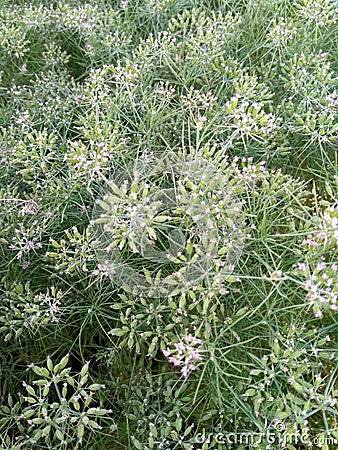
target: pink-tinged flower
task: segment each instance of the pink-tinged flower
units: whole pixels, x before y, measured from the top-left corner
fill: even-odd
[[[182,373],[185,378],[187,377],[190,371],[194,371],[198,368],[195,367],[197,366],[191,365],[187,366],[184,366],[181,370]]]
[[[112,276],[116,274],[116,271],[112,264],[107,260],[105,260],[103,264],[99,264],[97,269],[92,272],[92,275],[96,276],[101,274],[106,277]]]
[[[200,356],[199,350],[191,348],[190,351],[191,354],[194,359],[201,361],[202,359],[201,354]]]
[[[316,267],[317,271],[321,271],[325,269],[326,267],[326,263],[324,262],[322,262],[316,265],[318,266]]]
[[[201,339],[196,338],[190,334],[187,336],[183,336],[179,343],[175,343],[173,349],[169,349],[163,350],[163,353],[174,366],[181,366],[181,372],[185,378],[188,376],[189,372],[198,369],[193,362],[196,361],[201,361],[202,359],[199,349],[195,348],[194,349],[194,345],[198,345],[202,343]]]
[[[321,319],[323,318],[323,315],[321,311],[320,310],[315,313],[315,317]]]
[[[181,363],[182,362],[178,359],[174,357],[169,357],[168,360],[174,364],[174,366],[179,366]]]
[[[190,334],[186,336],[186,340],[191,343],[197,344],[201,344],[202,343],[201,339],[195,337]]]

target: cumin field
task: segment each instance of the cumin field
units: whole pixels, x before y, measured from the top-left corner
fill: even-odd
[[[337,302],[338,284],[338,6],[336,0],[174,0],[2,1],[0,9],[0,450],[82,449],[251,450],[338,449],[338,307]]]

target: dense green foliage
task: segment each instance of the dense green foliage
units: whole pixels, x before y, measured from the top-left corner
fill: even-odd
[[[12,1],[1,1],[0,12],[0,421],[0,450],[61,449],[239,449],[299,449],[338,446],[337,294],[338,290],[338,37],[336,0],[172,0]]]

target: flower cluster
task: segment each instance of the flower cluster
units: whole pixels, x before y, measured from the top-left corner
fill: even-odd
[[[312,26],[314,24],[321,27],[329,26],[336,23],[337,19],[336,12],[336,4],[334,0],[303,0],[296,5],[298,10],[298,16]]]
[[[92,238],[90,225],[87,227],[85,231],[81,234],[75,226],[70,230],[65,230],[65,235],[66,239],[61,239],[59,242],[51,238],[50,241],[52,251],[47,251],[45,255],[50,263],[53,265],[55,271],[62,274],[73,276],[77,273],[85,273],[89,271],[87,265],[91,264],[95,257],[92,247]]]
[[[268,423],[272,424],[276,421],[282,421],[287,431],[294,433],[309,426],[309,419],[317,408],[324,412],[336,407],[336,400],[328,393],[322,391],[325,377],[324,364],[334,359],[334,352],[329,350],[331,338],[329,334],[325,334],[325,329],[306,330],[304,326],[297,326],[293,325],[288,329],[283,329],[272,336],[270,344],[265,355],[259,360],[252,354],[254,368],[250,372],[252,383],[249,389],[242,395],[246,401],[253,404],[256,417],[260,417],[265,406],[269,410]],[[292,391],[282,397],[275,391],[276,398],[271,396],[271,386],[276,385],[281,386],[286,383]],[[307,381],[310,376],[313,380],[312,384]],[[294,402],[295,394],[298,400]]]
[[[333,311],[338,311],[337,299],[338,295],[338,281],[337,264],[328,264],[324,262],[317,264],[312,271],[309,266],[304,263],[299,263],[298,267],[301,275],[307,277],[307,279],[304,283],[305,290],[308,291],[307,299],[312,307],[316,317],[321,318],[323,317],[323,309],[325,312],[328,308]]]
[[[337,142],[338,136],[337,122],[336,118],[338,112],[335,86],[337,85],[337,80],[328,59],[328,53],[320,52],[317,54],[297,54],[293,55],[292,60],[287,64],[283,64],[282,69],[285,75],[283,77],[286,94],[282,102],[278,107],[278,111],[284,116],[284,120],[287,127],[295,136],[305,141],[307,146],[315,144],[321,149],[326,145],[331,146]]]
[[[116,270],[114,269],[114,265],[112,264],[107,260],[105,260],[103,264],[98,264],[98,268],[93,271],[92,274],[95,276],[97,276],[101,274],[106,277],[110,277],[116,274]]]
[[[273,44],[278,46],[282,45],[286,45],[289,41],[293,39],[297,32],[297,28],[290,22],[286,22],[285,18],[282,17],[278,20],[274,19],[273,25],[271,29],[268,34],[269,38],[271,39]]]
[[[6,419],[5,423],[8,428],[4,434],[12,434],[17,449],[25,442],[27,432],[30,446],[42,445],[49,449],[55,448],[64,449],[76,440],[77,446],[81,445],[84,436],[87,431],[94,433],[101,429],[100,421],[113,411],[92,405],[96,399],[97,391],[103,390],[105,386],[97,383],[89,384],[89,364],[85,363],[78,374],[73,375],[71,367],[66,367],[69,360],[69,355],[65,355],[58,363],[54,364],[51,359],[47,357],[47,367],[41,367],[32,363],[29,367],[32,372],[39,377],[30,384],[24,381],[23,386],[27,395],[21,396],[17,404],[13,405],[11,396],[9,400],[9,406],[5,405],[1,409],[8,412],[13,408],[14,421]]]
[[[69,143],[69,148],[64,157],[65,162],[73,172],[75,177],[79,177],[85,175],[91,178],[100,173],[108,166],[112,166],[112,157],[107,144],[104,142],[96,142],[93,140],[87,145],[81,141],[73,141]]]
[[[241,202],[237,199],[236,188],[230,180],[230,174],[211,164],[207,159],[199,157],[179,158],[175,155],[168,154],[159,158],[155,156],[148,162],[142,161],[136,162],[133,168],[126,168],[126,179],[119,186],[113,182],[107,185],[108,193],[99,201],[93,224],[96,228],[96,234],[103,260],[108,256],[115,265],[116,271],[122,274],[115,277],[116,283],[125,285],[128,281],[130,292],[135,288],[151,296],[174,295],[195,285],[203,285],[211,276],[210,271],[214,271],[216,279],[226,278],[232,270],[241,252],[245,236],[243,228],[244,222],[241,210]],[[148,275],[144,269],[140,274],[125,262],[129,252],[147,261]],[[152,281],[149,274],[154,263],[159,264]],[[160,275],[161,271],[165,272],[161,283],[157,289],[155,278]],[[134,175],[129,181],[130,173]]]
[[[149,11],[154,14],[160,14],[166,11],[166,8],[170,7],[172,0],[144,0],[144,3],[147,8],[149,8]]]
[[[279,128],[277,118],[271,113],[267,114],[263,108],[264,104],[252,103],[242,99],[238,93],[228,101],[225,106],[232,124],[233,129],[242,137],[251,137],[258,140],[263,140],[269,137],[273,137]]]
[[[4,335],[4,339],[6,342],[14,338],[24,337],[26,333],[34,333],[41,327],[45,327],[49,324],[59,323],[61,321],[63,314],[62,300],[64,295],[61,291],[57,291],[53,285],[47,292],[34,294],[30,288],[29,283],[25,285],[17,284],[10,287],[5,293],[1,300],[1,304],[0,309],[1,313],[0,322],[0,333]]]
[[[36,220],[27,228],[23,223],[19,223],[17,228],[15,229],[15,233],[12,238],[12,242],[8,248],[16,252],[16,258],[20,260],[25,256],[27,256],[31,251],[35,251],[42,248],[42,243],[40,238],[43,227],[39,226]]]
[[[200,353],[200,349],[195,347],[202,343],[201,339],[196,338],[189,334],[189,335],[181,337],[180,342],[174,344],[174,348],[170,349],[163,350],[163,353],[174,366],[181,367],[181,371],[185,379],[191,371],[195,371],[197,368],[195,364],[199,361],[202,361],[202,357]]]
[[[303,286],[308,293],[307,298],[314,311],[316,317],[321,318],[326,310],[338,311],[337,301],[338,289],[338,262],[335,254],[335,250],[338,245],[338,209],[337,205],[328,205],[318,219],[318,222],[311,233],[302,241],[302,245],[306,252],[306,258],[304,262],[298,264],[298,269],[301,276],[307,278]]]
[[[206,110],[213,107],[217,103],[217,99],[214,94],[210,91],[204,93],[192,87],[186,95],[182,95],[181,98],[182,105],[189,108],[199,110],[201,109]]]
[[[0,39],[0,47],[1,51],[5,51],[9,56],[17,58],[23,58],[29,50],[30,41],[26,38],[25,34],[21,28],[14,25],[1,24]]]

